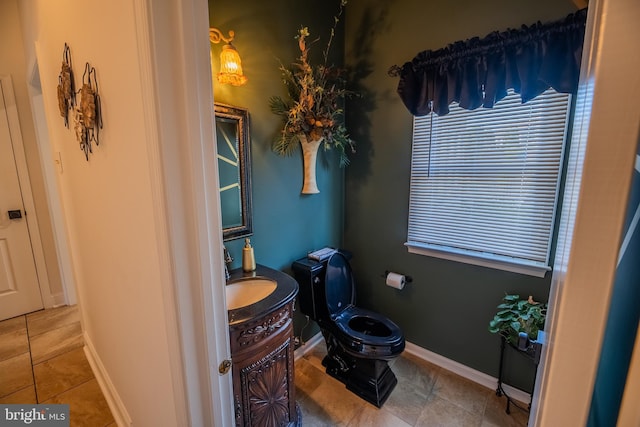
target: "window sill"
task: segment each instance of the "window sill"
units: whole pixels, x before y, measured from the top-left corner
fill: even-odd
[[[431,245],[413,242],[406,242],[405,245],[410,253],[428,256],[496,269],[538,277],[544,277],[546,273],[552,269],[550,267],[542,263],[529,262],[513,258],[499,256],[487,253],[479,253],[448,247]]]

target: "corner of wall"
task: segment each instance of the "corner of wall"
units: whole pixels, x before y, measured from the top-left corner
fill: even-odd
[[[92,370],[109,406],[118,426],[122,427],[127,426],[132,426],[132,421],[123,402],[114,385],[109,377],[108,373],[96,351],[88,334],[85,331],[83,335],[85,344],[84,351]]]

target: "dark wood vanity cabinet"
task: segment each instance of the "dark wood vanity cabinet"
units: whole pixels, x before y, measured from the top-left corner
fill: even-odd
[[[265,316],[231,329],[231,337],[232,367],[236,426],[296,426],[298,419],[295,402],[293,327],[292,323],[293,309],[293,300],[283,307]]]
[[[230,332],[234,401],[236,425],[240,427],[258,426],[262,427],[299,426],[301,422],[295,400],[293,320],[294,295],[266,312],[254,317],[249,317],[239,322],[230,322]]]

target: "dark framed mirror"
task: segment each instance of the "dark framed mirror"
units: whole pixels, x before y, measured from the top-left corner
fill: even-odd
[[[219,189],[221,205],[223,236],[224,241],[231,240],[251,235],[253,231],[252,226],[251,191],[251,163],[249,129],[249,115],[247,109],[218,103],[214,103],[216,127],[217,155],[220,187]]]

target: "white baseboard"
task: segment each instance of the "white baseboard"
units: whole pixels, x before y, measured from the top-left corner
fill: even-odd
[[[490,389],[495,390],[497,386],[497,378],[481,372],[467,366],[425,349],[410,342],[405,342],[405,349],[406,352],[449,371]],[[295,351],[295,360],[297,360],[312,349],[323,340],[323,335],[319,332],[306,342],[306,344]],[[509,385],[503,384],[503,389],[511,398],[527,404],[531,398],[530,394]]]
[[[301,346],[295,350],[294,355],[294,360],[298,360],[311,350],[318,344],[323,341],[323,337],[321,332],[319,332],[312,337]]]
[[[41,293],[43,304],[44,309],[56,308],[61,306],[70,305],[65,300],[64,293],[53,293],[45,292]]]
[[[410,342],[406,342],[405,351],[421,359],[431,363],[481,385],[494,390],[497,388],[497,378],[481,372],[467,366],[425,349]],[[527,404],[530,400],[530,394],[516,388],[503,383],[502,387],[507,394],[513,399]]]
[[[107,372],[98,355],[89,337],[85,331],[84,336],[84,352],[90,364],[94,374],[117,424],[120,427],[132,427],[132,421],[121,399],[109,377]]]
[[[51,298],[53,303],[53,307],[55,307],[67,305],[67,303],[65,299],[65,296],[63,292],[52,294],[51,293]]]

